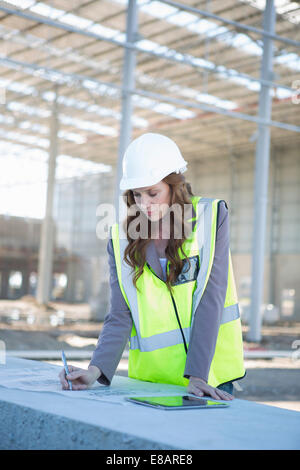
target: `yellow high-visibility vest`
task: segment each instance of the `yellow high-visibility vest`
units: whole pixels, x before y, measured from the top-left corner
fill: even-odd
[[[165,282],[158,277],[149,264],[145,263],[143,272],[137,281],[138,291],[134,286],[132,280],[132,269],[124,260],[124,251],[128,243],[127,237],[120,236],[118,223],[111,225],[111,232],[119,285],[132,316],[133,324],[130,340],[128,376],[139,380],[180,385],[188,385],[189,379],[184,377],[187,350],[195,312],[205,290],[210,274],[214,258],[217,224],[218,205],[219,199],[192,196],[191,200],[196,214],[196,223],[190,237],[184,241],[182,248],[190,260],[190,267],[186,260],[181,273],[173,285],[173,295],[168,289]],[[229,250],[227,290],[213,358],[209,369],[208,384],[216,387],[224,383],[242,378],[245,374],[243,359],[243,345],[240,316],[230,250]],[[180,259],[186,258],[179,250]]]

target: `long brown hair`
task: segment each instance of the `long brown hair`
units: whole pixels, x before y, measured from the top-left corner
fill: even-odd
[[[166,257],[170,262],[170,266],[169,273],[167,273],[166,284],[169,291],[172,292],[172,283],[176,280],[177,276],[181,273],[184,261],[179,255],[179,248],[190,265],[188,258],[184,252],[182,246],[188,235],[184,221],[182,216],[183,212],[184,204],[192,204],[191,196],[194,196],[191,189],[190,183],[186,182],[183,174],[173,172],[161,180],[169,185],[171,192],[171,205],[177,203],[181,208],[179,219],[177,214],[172,211],[170,213],[170,236],[166,250]],[[136,284],[138,279],[142,274],[146,260],[146,250],[148,245],[151,241],[151,238],[139,238],[135,239],[131,238],[128,232],[128,227],[137,217],[142,216],[141,210],[137,215],[131,215],[130,210],[131,206],[135,205],[135,199],[133,194],[133,190],[128,190],[123,193],[123,197],[127,207],[128,215],[124,222],[124,231],[127,235],[128,244],[124,253],[124,261],[133,268],[133,284],[138,289]],[[182,238],[174,238],[174,226],[181,227]],[[150,233],[151,225],[149,218],[146,222],[148,225],[148,233]],[[137,266],[138,270],[134,270]]]

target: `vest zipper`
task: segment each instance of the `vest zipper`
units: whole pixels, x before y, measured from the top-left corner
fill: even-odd
[[[185,351],[187,355],[187,350],[188,350],[185,338],[182,327],[180,322],[178,313],[175,301],[171,292],[170,293],[176,316],[179,326],[183,340]],[[161,280],[154,271],[149,264],[148,262],[147,264],[153,274],[163,282],[165,282],[166,281]]]

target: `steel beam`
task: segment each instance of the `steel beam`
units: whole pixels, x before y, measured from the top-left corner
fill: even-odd
[[[179,106],[183,106],[194,109],[199,109],[208,112],[219,114],[260,124],[276,127],[295,132],[300,132],[300,126],[274,121],[270,119],[268,120],[258,117],[235,111],[230,111],[219,107],[203,104],[205,103],[194,103],[184,100],[140,89],[131,88],[133,89],[126,88],[126,92],[137,95],[144,96],[156,99],[160,101],[169,102]],[[26,63],[10,59],[0,59],[0,63],[4,63],[11,64],[12,68],[23,68],[27,70],[31,69],[33,71],[43,70],[46,72],[51,72],[61,75],[61,81],[57,76],[57,81],[61,84],[68,83],[73,80],[73,87],[80,83],[80,88],[83,87],[82,82],[91,80],[100,87],[102,85],[117,89],[122,93],[124,87],[108,82],[101,81],[101,80],[78,74],[69,74],[46,67],[40,67],[34,64]],[[265,85],[272,83],[269,80],[264,82]],[[89,88],[85,87],[91,92],[94,91]]]
[[[227,70],[223,67],[219,70],[217,65],[213,68],[206,66],[203,64],[196,64],[190,59],[188,54],[183,54],[175,50],[173,53],[164,54],[153,50],[145,50],[139,47],[135,44],[129,41],[121,41],[101,35],[85,30],[57,21],[34,14],[1,6],[0,11],[32,21],[54,27],[69,32],[81,35],[103,41],[113,44],[117,46],[154,56],[154,57],[181,64],[190,66],[199,69],[203,69],[215,74],[219,72],[224,75],[244,78],[251,81],[267,84],[267,82],[277,87],[281,87],[281,85],[274,82],[270,79],[266,81],[235,71]],[[278,36],[275,38],[279,41],[285,39],[292,43],[296,47],[300,47],[300,42],[291,40]],[[290,88],[283,85],[282,88]],[[219,17],[220,21],[225,19]],[[239,27],[243,26],[238,23]],[[139,39],[143,39],[141,36]],[[199,10],[199,12],[204,13]]]

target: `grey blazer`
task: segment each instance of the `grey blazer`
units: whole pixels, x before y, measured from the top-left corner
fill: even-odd
[[[191,376],[199,377],[207,381],[211,362],[213,358],[221,317],[224,305],[227,287],[228,273],[229,231],[229,221],[228,208],[226,202],[222,200],[219,204],[219,208],[217,220],[217,231],[215,253],[211,273],[199,304],[196,310],[188,348],[184,375],[187,379]],[[131,313],[126,303],[119,286],[117,275],[114,253],[111,238],[107,245],[107,251],[109,255],[110,281],[110,309],[105,318],[102,330],[99,336],[97,345],[94,351],[89,365],[95,365],[103,372],[98,379],[99,383],[109,385],[117,368],[131,333],[132,325]],[[165,280],[154,243],[151,241],[147,248],[146,260],[160,279]]]

